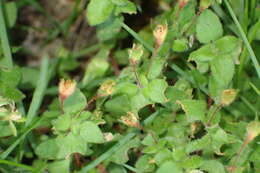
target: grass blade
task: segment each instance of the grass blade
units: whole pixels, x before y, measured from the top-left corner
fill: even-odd
[[[244,42],[247,49],[250,55],[251,61],[252,59],[253,64],[258,76],[259,79],[260,77],[260,67],[255,54],[247,38],[247,37],[244,32],[235,14],[232,8],[227,0],[224,0],[225,5],[226,5],[229,12],[233,20],[237,27],[241,37]]]
[[[103,154],[93,161],[88,165],[79,171],[79,173],[85,173],[89,171],[94,168],[103,161],[110,157],[113,154],[120,148],[123,146],[136,135],[138,131],[136,131],[128,134],[124,137],[116,144]]]
[[[1,160],[0,158],[0,166],[2,164],[6,164],[7,165],[19,167],[27,170],[33,172],[34,170],[35,169],[30,166],[18,163],[11,161],[5,160]]]
[[[135,129],[133,132],[129,133],[124,137],[117,143],[112,147],[100,156],[89,164],[80,170],[78,173],[84,173],[89,171],[94,168],[103,161],[110,157],[112,155],[129,141],[136,136],[139,132],[139,130]],[[145,119],[142,123],[142,125],[146,125],[152,122],[156,116],[160,113],[160,109],[159,111],[154,113]]]
[[[151,52],[153,52],[153,47],[146,42],[134,31],[124,23],[122,21],[121,26],[129,33],[137,40],[142,44],[143,44],[143,46]]]
[[[133,172],[138,173],[142,173],[142,172],[135,168],[131,166],[126,164],[123,164],[121,165]]]
[[[0,37],[1,41],[2,45],[1,43],[3,49],[4,57],[2,62],[4,67],[10,69],[13,67],[13,64],[11,50],[9,43],[9,42],[7,34],[6,25],[4,17],[3,8],[3,2],[4,1],[0,0]]]
[[[45,90],[46,90],[48,82],[48,75],[49,61],[47,57],[43,58],[40,70],[40,74],[36,89],[35,89],[31,103],[29,109],[27,116],[26,122],[26,126],[29,126],[34,118],[41,104]]]

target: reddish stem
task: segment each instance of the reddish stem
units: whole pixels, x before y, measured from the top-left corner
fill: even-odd
[[[120,72],[118,64],[113,56],[110,56],[111,62],[111,64],[116,76],[117,76],[121,73]]]
[[[74,153],[75,164],[77,168],[81,168],[82,164],[81,165],[80,157],[79,153]]]

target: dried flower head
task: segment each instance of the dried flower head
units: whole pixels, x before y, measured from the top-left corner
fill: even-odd
[[[121,117],[121,121],[125,124],[130,127],[135,127],[140,128],[140,125],[138,116],[136,115],[132,112],[127,112],[127,115]]]
[[[237,94],[237,90],[233,89],[227,89],[223,91],[221,95],[221,104],[224,106],[226,106],[232,103],[235,99]]]
[[[114,87],[116,83],[114,82],[116,81],[111,80],[107,80],[101,85],[100,90],[101,93],[99,93],[103,96],[106,96],[111,95],[114,91]]]
[[[63,101],[68,97],[71,95],[72,95],[76,88],[76,82],[71,80],[67,80],[61,79],[60,83],[59,84],[59,96],[61,100],[62,101]]]
[[[156,43],[156,48],[160,47],[164,41],[166,37],[168,30],[168,28],[166,24],[164,25],[157,25],[154,31],[153,30],[153,34],[155,38],[156,42],[155,45]]]
[[[17,111],[13,112],[9,115],[11,116],[8,118],[12,121],[18,121],[22,120],[22,115]]]

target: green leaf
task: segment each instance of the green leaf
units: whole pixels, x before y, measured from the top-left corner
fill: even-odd
[[[109,100],[105,103],[105,107],[107,111],[116,116],[120,116],[125,114],[127,112],[131,110],[131,104],[128,97],[125,95],[120,95],[115,97],[114,97],[110,100]]]
[[[69,96],[69,97],[65,99],[63,107],[65,113],[71,114],[76,113],[82,110],[86,107],[87,103],[87,101],[85,95],[78,89],[76,89],[73,93],[73,94]]]
[[[83,86],[85,86],[92,82],[94,80],[100,78],[104,76],[109,67],[109,64],[106,59],[102,58],[92,58],[86,69],[84,77],[82,82],[83,84]]]
[[[168,87],[165,94],[166,94],[166,96],[169,100],[170,101],[166,103],[167,106],[171,108],[171,109],[175,111],[176,110],[180,108],[180,106],[175,102],[178,100],[191,99],[191,95],[190,95],[184,91],[179,89],[175,86],[171,86],[169,87]]]
[[[215,152],[219,154],[221,153],[220,149],[223,144],[225,144],[229,143],[229,140],[227,134],[224,130],[219,127],[214,128],[210,129],[209,128],[209,133],[212,139],[212,147]]]
[[[222,25],[217,15],[210,10],[206,9],[208,10],[204,10],[202,14],[199,16],[197,25],[196,26],[196,33],[198,40],[202,43],[208,43],[215,40],[219,38],[223,35],[223,30]]]
[[[142,92],[138,92],[138,93],[130,98],[131,104],[131,106],[132,110],[136,110],[137,112],[142,108],[149,104],[151,104],[151,102],[144,96]]]
[[[167,82],[165,80],[161,79],[155,79],[153,80],[149,83],[147,87],[145,87],[143,91],[144,95],[152,101],[158,103],[163,103],[167,101],[167,99],[164,94],[166,89],[168,86]]]
[[[168,161],[164,163],[157,169],[156,173],[174,173],[172,172],[177,173],[183,173],[182,169],[174,162],[172,161]]]
[[[188,40],[186,39],[178,39],[174,40],[172,47],[173,51],[178,52],[183,52],[187,50],[188,50]]]
[[[192,52],[189,57],[189,61],[195,61],[198,66],[200,62],[201,63],[208,63],[216,58],[226,56],[233,57],[231,58],[235,61],[237,61],[238,58],[241,51],[241,41],[236,38],[237,37],[229,36],[225,36],[212,43],[208,44],[207,44],[203,46],[197,50]]]
[[[148,155],[144,155],[140,157],[139,158],[135,164],[135,167],[141,172],[154,172],[155,166],[154,164],[148,162],[153,159],[152,158],[152,157]]]
[[[79,134],[86,142],[95,143],[102,143],[104,142],[104,138],[102,133],[98,126],[94,123],[90,121],[87,121],[81,124],[80,125],[80,134]]]
[[[216,160],[205,160],[207,161],[203,161],[202,166],[200,168],[203,170],[207,171],[211,173],[224,173],[226,172],[224,167],[223,164],[222,164]]]
[[[160,57],[154,57],[151,63],[151,65],[149,69],[148,76],[147,75],[148,79],[154,79],[158,77],[162,72],[164,65],[165,67],[166,58]]]
[[[110,173],[127,173],[127,172],[124,167],[116,164],[109,164],[109,165],[106,170]]]
[[[72,119],[71,120],[71,115],[67,114],[63,114],[65,115],[61,115],[52,123],[55,130],[59,131],[63,131],[63,132],[68,130],[70,127]]]
[[[155,141],[152,135],[150,134],[148,134],[142,141],[141,143],[144,145],[149,146],[155,145]]]
[[[16,87],[20,81],[21,79],[21,72],[20,68],[16,67],[10,70],[0,70],[0,81],[4,82],[7,85],[11,87]]]
[[[205,102],[206,101],[200,100],[180,100],[182,101],[177,101],[178,104],[180,104],[185,113],[186,113],[188,122],[192,122],[200,120],[200,121],[204,121],[205,119],[206,108],[207,106]]]
[[[123,146],[116,151],[110,158],[110,160],[114,162],[114,163],[121,164],[125,163],[129,160],[128,156],[128,152],[131,148],[135,148],[139,146],[140,145],[140,141],[139,138],[135,138],[133,139]]]
[[[6,137],[14,135],[13,134],[12,130],[11,130],[8,122],[4,122],[0,121],[0,126],[1,130],[0,137]]]
[[[189,153],[199,150],[209,147],[209,146],[211,143],[211,139],[210,135],[206,135],[204,136],[200,139],[195,140],[190,142],[190,143],[187,144],[186,149],[185,148],[186,153]]]
[[[0,82],[0,95],[4,97],[17,102],[18,101],[22,100],[25,96],[22,92],[15,88],[8,85],[1,81]]]
[[[184,7],[181,11],[180,9],[180,13],[177,19],[178,21],[178,25],[180,32],[185,31],[189,28],[193,21],[193,19],[196,13],[196,1],[188,1],[188,2]]]
[[[221,57],[215,58],[215,59],[211,61],[210,66],[212,74],[213,77],[216,82],[221,86],[228,86],[228,85],[231,81],[233,77],[235,71],[235,67],[234,63],[232,59],[232,57],[228,56],[223,56]]]
[[[38,145],[35,151],[35,152],[40,158],[47,159],[55,159],[59,149],[59,146],[57,145],[55,140],[53,139],[49,139],[45,141]]]
[[[59,146],[59,150],[56,157],[59,159],[63,159],[70,155],[70,154],[75,153],[86,154],[88,150],[87,144],[84,139],[80,136],[78,135],[74,135],[74,134],[70,132],[68,135],[64,136],[58,136],[55,141],[57,142],[55,143]]]
[[[202,164],[203,161],[202,158],[196,155],[195,155],[193,156],[192,156],[185,160],[183,160],[181,164],[183,168],[188,169],[194,169],[199,168]]]
[[[48,165],[47,169],[48,169],[50,173],[69,173],[70,171],[70,160],[68,159],[65,160],[55,161],[49,164]]]
[[[120,13],[135,14],[136,14],[136,7],[134,3],[128,0],[110,0],[116,5],[115,12],[114,11],[115,15],[119,15]]]
[[[138,86],[132,83],[128,82],[119,82],[121,83],[117,83],[119,84],[115,86],[115,90],[114,95],[119,94],[125,94],[131,97],[132,96],[134,96],[138,91]]]
[[[100,24],[106,21],[110,16],[114,8],[114,4],[110,1],[112,0],[91,0],[89,4],[88,5],[86,14],[89,24],[92,26]]]
[[[19,83],[19,87],[21,87],[21,88],[26,90],[35,88],[37,84],[37,80],[39,76],[39,70],[32,68],[28,67],[25,67],[21,68],[22,77],[20,85]]]
[[[171,151],[166,148],[165,148],[161,150],[154,156],[155,163],[158,165],[160,165],[164,162],[172,159],[172,155]]]
[[[97,36],[100,41],[105,41],[113,38],[118,34],[120,33],[121,27],[121,22],[123,22],[123,18],[122,17],[120,17],[115,18],[111,18],[104,23],[101,24],[97,26]]]
[[[4,12],[6,19],[6,24],[8,28],[12,28],[15,25],[17,17],[17,10],[16,3],[14,2],[6,2],[8,3],[4,3]]]

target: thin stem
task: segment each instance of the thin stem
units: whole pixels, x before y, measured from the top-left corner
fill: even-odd
[[[133,71],[137,84],[139,88],[143,88],[143,86],[142,86],[137,72],[136,67],[136,63],[135,62],[131,62],[131,64]]]
[[[3,12],[3,2],[4,1],[0,0],[0,35],[1,43],[4,55],[3,61],[1,62],[3,62],[3,66],[8,69],[9,69],[13,68],[13,64],[11,50],[9,43],[8,37],[7,34],[6,25]]]
[[[210,126],[211,124],[211,122],[214,118],[216,114],[222,107],[221,103],[220,105],[217,105],[216,107],[210,116],[210,117],[207,123],[207,126]]]
[[[237,154],[235,159],[234,160],[232,165],[230,169],[230,173],[235,172],[236,168],[236,165],[239,159],[242,152],[245,148],[249,142],[248,138],[246,138],[243,143],[238,153]]]
[[[260,70],[259,66],[260,67],[255,54],[248,40],[246,35],[243,30],[235,14],[228,1],[229,0],[224,0],[224,4],[225,3],[230,14],[237,27],[239,32],[241,36],[243,41],[244,41],[246,48],[247,48],[250,55],[251,61],[252,59],[253,64],[258,76],[259,79],[260,77]]]

